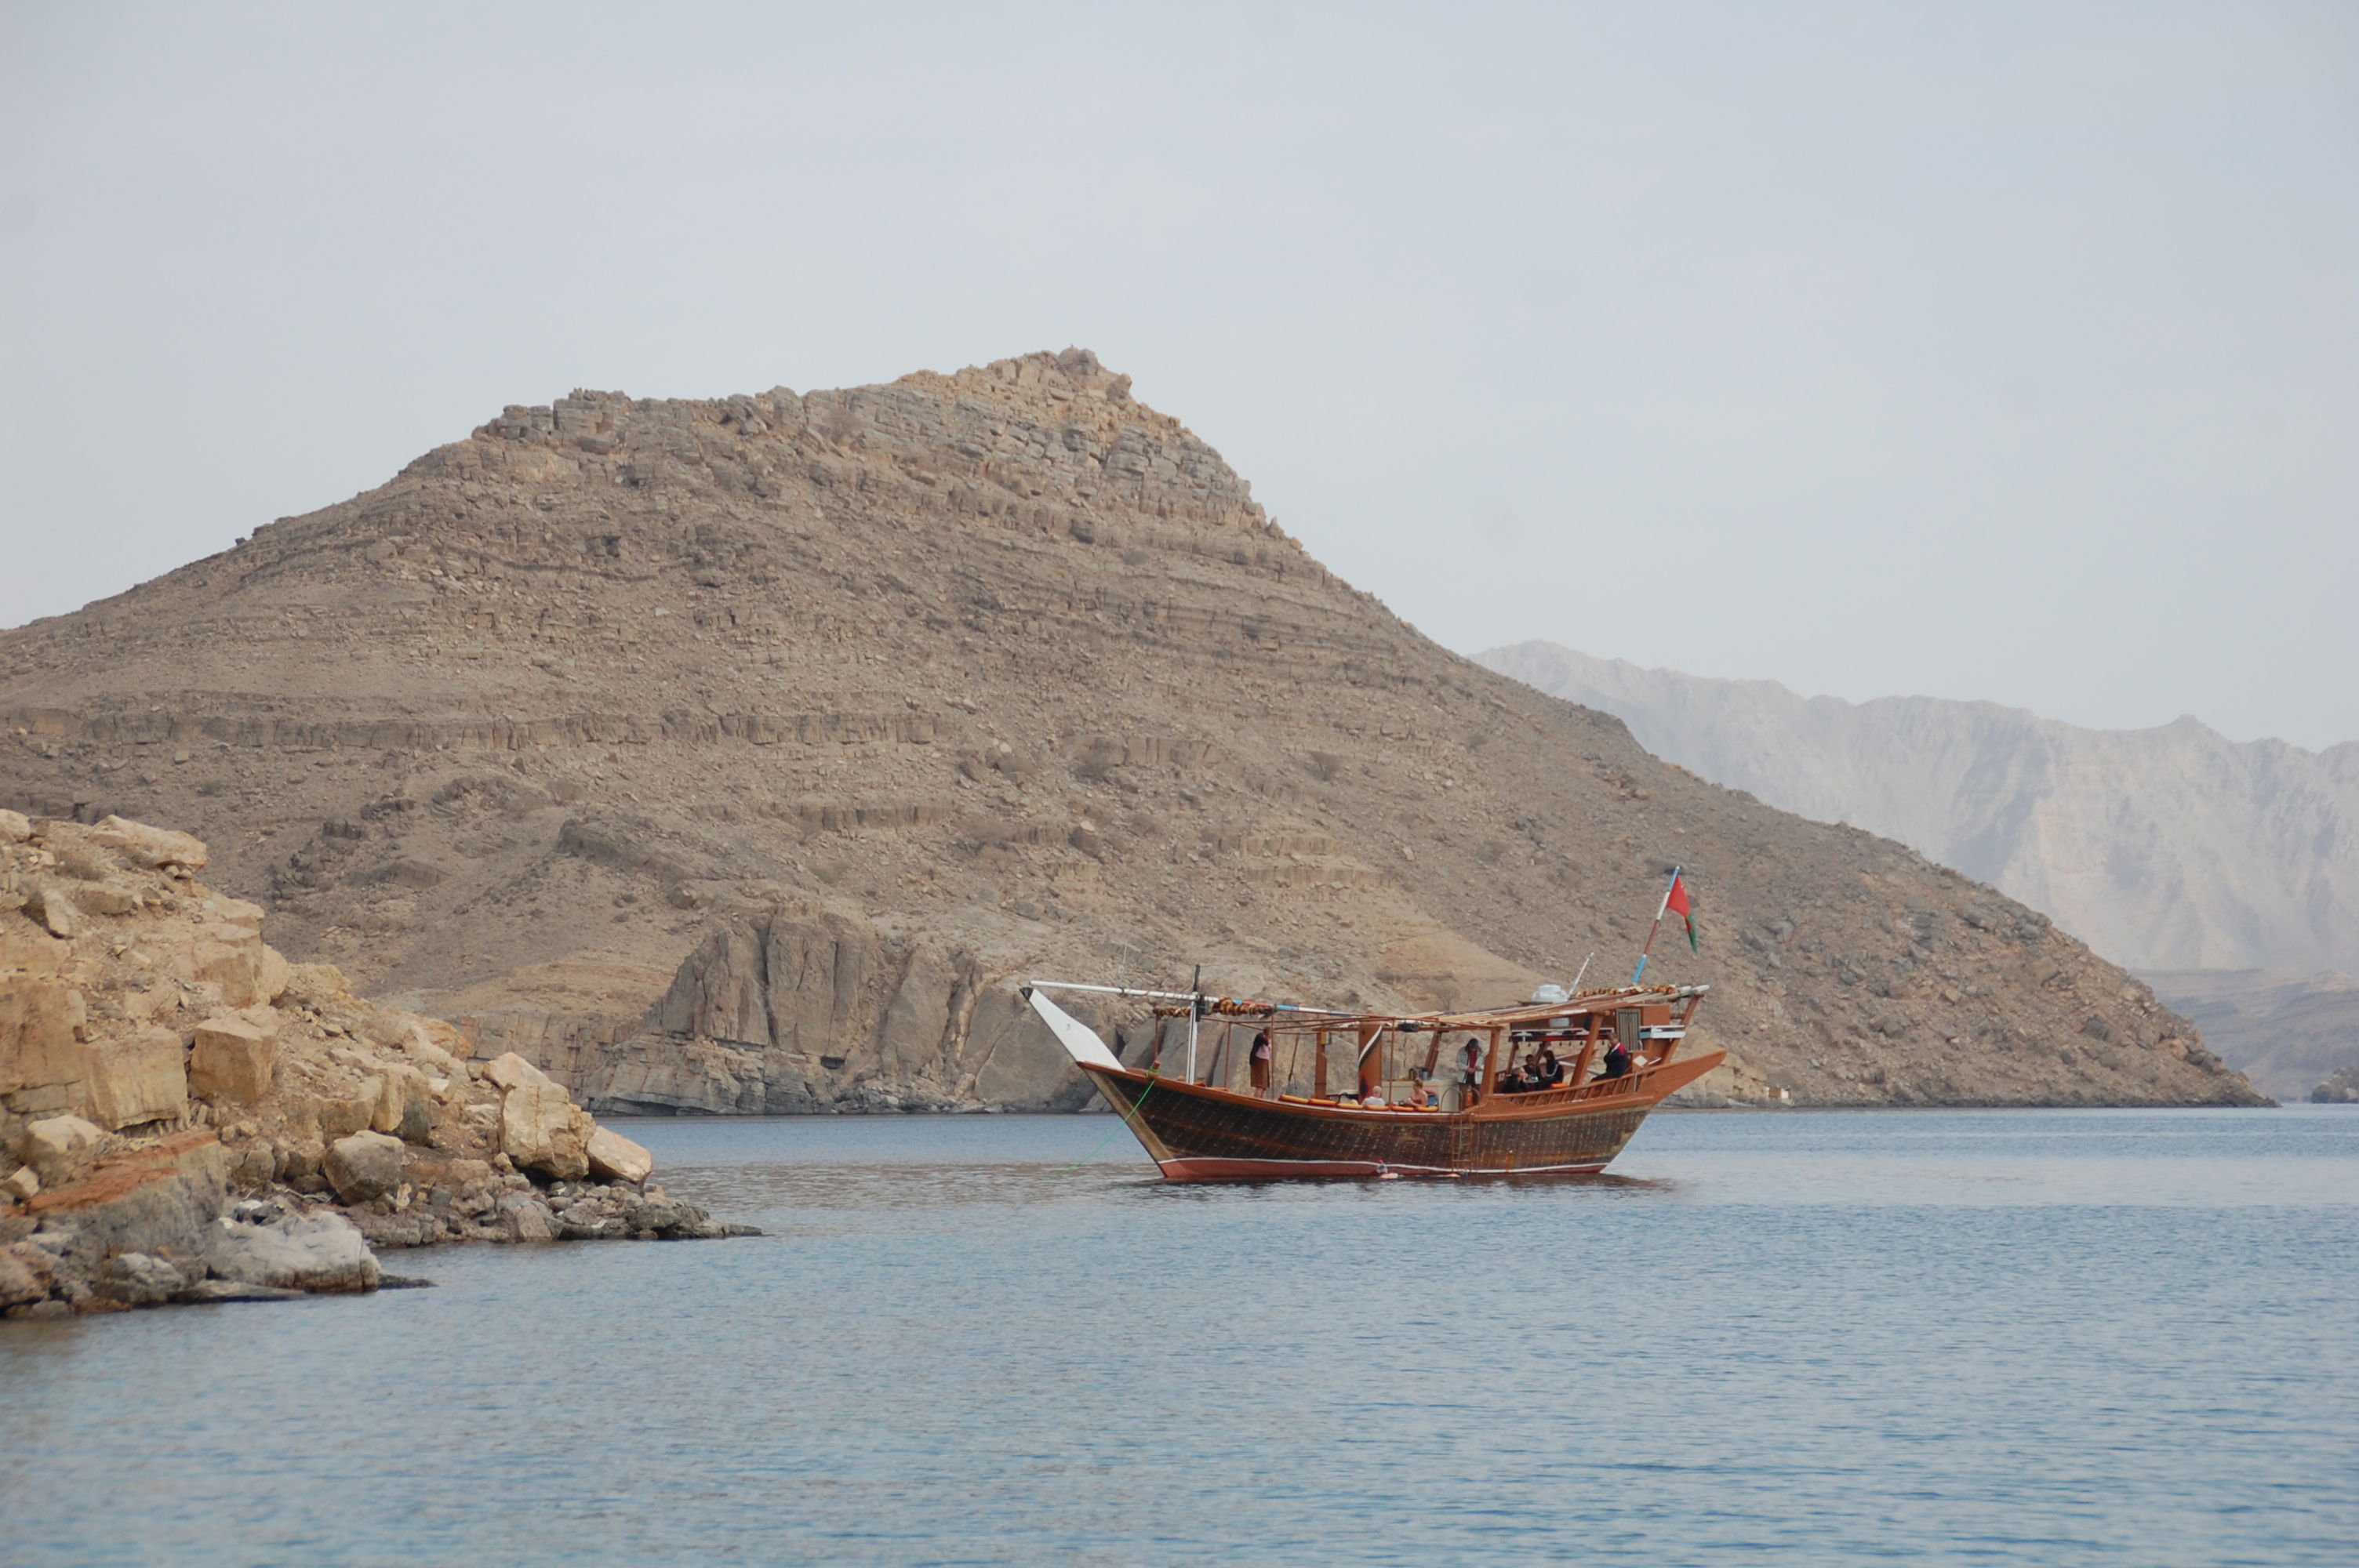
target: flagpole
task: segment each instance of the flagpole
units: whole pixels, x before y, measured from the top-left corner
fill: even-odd
[[[1682,868],[1676,865],[1667,884],[1634,973],[1632,984],[1638,985],[1651,952],[1652,945],[1659,929],[1672,889],[1677,885]]]

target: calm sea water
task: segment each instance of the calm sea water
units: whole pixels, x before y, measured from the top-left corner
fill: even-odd
[[[354,1299],[135,1314],[71,1325],[0,1324],[0,1561],[14,1563],[2351,1563],[2359,1560],[2359,1110],[1658,1115],[1606,1179],[1511,1184],[1165,1186],[1103,1116],[637,1123],[678,1192],[772,1233],[744,1242],[437,1250],[397,1260],[440,1288]]]

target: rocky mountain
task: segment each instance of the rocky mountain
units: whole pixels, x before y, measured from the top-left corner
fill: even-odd
[[[2314,753],[2277,741],[2234,743],[2190,718],[2143,731],[2093,731],[1989,703],[1893,697],[1863,703],[1799,696],[1773,682],[1711,679],[1598,658],[1539,640],[1488,651],[1479,661],[1539,689],[1621,717],[1650,751],[1697,773],[1812,818],[1864,826],[2004,890],[2147,979],[2166,1001],[2195,1017],[2211,1044],[2270,1095],[2297,1098],[2338,1066],[2359,1065],[2359,983],[2343,970],[2359,969],[2359,743]]]
[[[1198,963],[1215,990],[1397,1007],[1503,1000],[1590,965],[1592,981],[1630,964],[1671,863],[1690,867],[1705,941],[1662,950],[1649,975],[1716,986],[1699,1025],[1799,1099],[1837,1102],[2242,1102],[2252,1095],[2151,992],[2016,902],[1863,831],[1808,822],[1657,762],[1616,719],[1549,697],[1444,651],[1326,571],[1267,518],[1219,454],[1080,350],[851,390],[663,403],[590,391],[504,415],[373,490],[75,613],[0,633],[0,797],[47,818],[170,820],[209,839],[220,884],[268,905],[290,956],[340,965],[361,988],[458,1023],[477,1057],[515,1050],[599,1108],[780,1110],[1067,1104],[1079,1098],[1058,1050],[1019,1014],[1011,987],[1029,974],[1183,983]]]
[[[2359,742],[2312,752],[2277,741],[2232,742],[2190,717],[2147,731],[2093,731],[1990,703],[1894,697],[1856,704],[1824,697],[1805,698],[1773,682],[1709,679],[1589,656],[1546,642],[1528,642],[1479,654],[1479,662],[1558,697],[1616,715],[1660,757],[1789,811],[1890,837],[2038,909],[2114,961],[2137,970],[2261,969],[2290,974],[2359,969]]]

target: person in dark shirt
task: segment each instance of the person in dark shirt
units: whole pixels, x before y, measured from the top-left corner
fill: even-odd
[[[1561,1085],[1564,1068],[1550,1045],[1544,1044],[1538,1054],[1538,1078],[1540,1087],[1554,1087]]]
[[[1628,1048],[1617,1035],[1610,1044],[1605,1054],[1602,1076],[1608,1078],[1617,1078],[1627,1074],[1630,1069],[1630,1054]]]

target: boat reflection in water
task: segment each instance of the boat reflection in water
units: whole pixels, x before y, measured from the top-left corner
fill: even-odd
[[[1183,993],[1036,980],[1022,992],[1081,1070],[1132,1130],[1168,1179],[1184,1181],[1284,1177],[1486,1176],[1599,1172],[1623,1150],[1651,1108],[1722,1063],[1724,1052],[1682,1050],[1706,986],[1629,987],[1570,994],[1550,985],[1523,1005],[1473,1011],[1405,1014],[1353,1012]],[[1148,1061],[1126,1067],[1098,1034],[1044,994],[1055,990],[1149,1001],[1157,1021]],[[1554,1080],[1534,1087],[1518,1076],[1523,1060],[1546,1049],[1560,1062]],[[1166,1071],[1166,1039],[1185,1022],[1184,1071]],[[1268,1080],[1266,1089],[1232,1087],[1240,1075]],[[1256,1044],[1266,1044],[1266,1073],[1254,1072]]]

